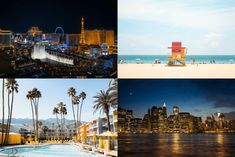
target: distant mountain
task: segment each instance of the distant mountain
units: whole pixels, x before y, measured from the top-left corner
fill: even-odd
[[[31,125],[33,124],[32,119],[28,118],[12,118],[12,124],[18,125],[17,124]],[[42,122],[42,125],[51,125],[53,122],[56,126],[57,122],[56,118],[47,118],[49,119],[38,120]],[[72,124],[73,122],[73,120],[70,120],[66,119],[65,122],[66,120],[66,124]],[[5,120],[5,124],[6,122],[8,120]],[[0,118],[0,122],[2,121]],[[84,123],[83,121],[82,123]]]

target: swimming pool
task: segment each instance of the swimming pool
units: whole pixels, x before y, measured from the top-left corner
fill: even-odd
[[[0,154],[6,154],[6,155],[16,152],[18,152],[14,155],[22,157],[97,157],[98,155],[94,153],[85,151],[76,146],[72,145],[47,145],[45,146],[27,147],[15,148],[11,148],[0,151]]]

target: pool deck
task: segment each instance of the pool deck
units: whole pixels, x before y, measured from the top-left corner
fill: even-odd
[[[74,144],[84,149],[85,150],[86,150],[102,154],[105,154],[106,152],[106,156],[117,157],[118,155],[117,151],[112,150],[108,151],[107,151],[104,149],[95,147],[90,145],[78,143]]]

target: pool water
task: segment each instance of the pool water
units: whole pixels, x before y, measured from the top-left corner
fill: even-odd
[[[17,149],[17,154],[15,154],[16,156],[33,157],[95,157],[99,156],[93,153],[84,151],[77,146],[71,145],[48,145],[46,146],[41,146],[22,148],[13,148],[16,149]],[[7,149],[2,151],[0,151],[1,154],[8,154],[12,152],[12,151],[14,152],[11,147],[11,149]]]

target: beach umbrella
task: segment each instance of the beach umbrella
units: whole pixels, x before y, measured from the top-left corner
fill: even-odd
[[[114,137],[117,135],[115,133],[108,131],[105,132],[99,135],[101,137],[107,137],[105,147],[108,152],[110,149],[110,138]]]
[[[98,136],[107,137],[112,137],[116,136],[116,134],[112,132],[108,131],[107,131],[103,133]]]
[[[97,141],[97,137],[95,133],[93,136],[93,142],[96,142]]]

